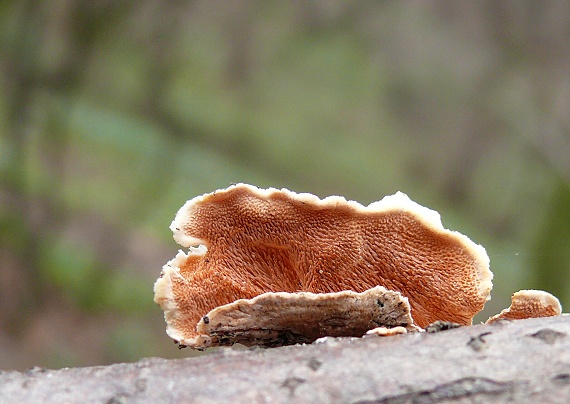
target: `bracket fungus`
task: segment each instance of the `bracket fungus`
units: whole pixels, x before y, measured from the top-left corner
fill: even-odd
[[[438,213],[412,201],[404,194],[399,192],[366,206],[335,195],[322,200],[311,194],[300,194],[284,189],[261,189],[247,184],[235,184],[226,189],[192,198],[179,210],[171,226],[176,242],[190,250],[187,254],[181,251],[162,268],[161,276],[154,285],[155,301],[164,309],[168,335],[181,345],[199,348],[236,341],[244,342],[246,337],[273,345],[277,344],[275,337],[259,338],[260,331],[281,329],[279,316],[295,312],[318,329],[334,307],[335,312],[354,298],[336,292],[350,291],[361,293],[378,286],[385,288],[380,293],[398,292],[409,301],[414,326],[424,327],[438,319],[468,326],[490,297],[492,275],[485,249],[460,233],[444,229]],[[316,294],[331,294],[329,298],[340,299],[335,305],[328,305],[318,320],[312,303],[323,301],[301,292]],[[249,337],[240,326],[223,334],[222,330],[232,316],[248,317]],[[304,342],[328,335],[331,329],[322,329],[322,335],[310,333],[295,340],[286,338],[282,343]],[[275,311],[277,304],[258,304],[274,298],[283,308],[295,300],[295,310]],[[385,324],[372,320],[374,327],[411,326],[407,324]],[[219,306],[226,306],[221,320],[214,324],[212,312],[220,317]],[[366,332],[359,329],[352,332],[352,336],[361,336]],[[246,303],[241,299],[253,299]]]
[[[562,312],[562,308],[558,299],[550,293],[538,290],[522,290],[513,294],[511,300],[511,304],[508,308],[503,310],[498,314],[488,319],[486,323],[492,323],[501,320],[511,320],[531,318],[559,316]]]
[[[397,328],[405,332],[416,330],[411,317],[408,300],[399,293],[378,286],[361,293],[350,291],[316,294],[308,292],[291,293],[283,292],[268,292],[248,300],[242,299],[213,309],[199,321],[196,329],[199,335],[194,341],[194,347],[205,348],[209,346],[230,345],[237,343],[247,346],[259,345],[268,346],[278,346],[296,343],[310,343],[324,336],[338,337],[349,336],[362,336],[369,330],[379,326]]]

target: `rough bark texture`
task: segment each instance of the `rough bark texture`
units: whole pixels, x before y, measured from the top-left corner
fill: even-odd
[[[458,328],[435,333],[418,333],[387,337],[368,336],[361,339],[325,339],[311,345],[299,345],[280,348],[240,350],[224,348],[205,356],[180,360],[144,359],[136,363],[97,367],[54,370],[34,369],[25,373],[13,372],[0,372],[0,402],[197,402],[289,403],[293,402],[364,403],[501,402],[566,402],[570,396],[570,315],[562,317],[499,322],[494,324]]]

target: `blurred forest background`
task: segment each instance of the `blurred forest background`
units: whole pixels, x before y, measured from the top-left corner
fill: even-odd
[[[166,335],[162,311],[154,304],[152,288],[163,264],[178,252],[168,227],[177,210],[189,198],[238,182],[310,192],[323,197],[336,194],[367,204],[400,190],[421,204],[440,211],[445,227],[460,231],[487,249],[495,276],[492,297],[479,321],[509,305],[511,293],[524,288],[546,289],[559,297],[567,309],[570,301],[570,1],[241,1],[76,0],[30,1],[0,1],[0,369],[92,365],[135,360],[145,356],[184,357],[194,353],[178,350]]]

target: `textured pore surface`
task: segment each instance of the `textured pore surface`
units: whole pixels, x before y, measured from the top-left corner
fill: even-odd
[[[400,292],[409,299],[415,324],[423,327],[437,320],[443,320],[470,325],[474,315],[481,310],[490,293],[492,276],[485,250],[461,234],[444,229],[437,213],[413,202],[401,192],[366,207],[340,197],[330,197],[322,200],[310,194],[297,194],[287,190],[261,189],[247,185],[239,184],[226,189],[192,199],[181,208],[171,226],[175,240],[185,247],[192,247],[189,254],[180,253],[164,267],[161,276],[155,285],[155,299],[165,311],[169,335],[183,344],[197,336],[196,323],[212,309],[241,299],[250,299],[266,292],[299,292],[326,293],[347,290],[362,292],[378,285]]]
[[[511,320],[533,318],[557,316],[561,315],[562,309],[560,303],[556,297],[547,292],[536,290],[522,290],[513,294],[510,307],[502,311],[498,314],[490,318],[487,322],[490,323],[503,319]]]

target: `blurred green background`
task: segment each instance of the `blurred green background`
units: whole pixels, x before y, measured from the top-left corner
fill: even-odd
[[[161,309],[153,303],[152,286],[162,267],[178,250],[168,227],[179,207],[189,198],[238,182],[310,192],[323,197],[336,194],[367,204],[400,190],[421,204],[440,211],[445,227],[458,230],[487,248],[495,275],[493,295],[479,321],[509,305],[511,293],[524,288],[540,288],[556,294],[567,308],[570,304],[570,4],[566,1],[245,1],[164,1],[59,0],[53,1],[0,1],[0,369],[21,369],[37,366],[58,367],[133,361],[145,356],[184,357],[194,353],[178,350],[167,336]]]

